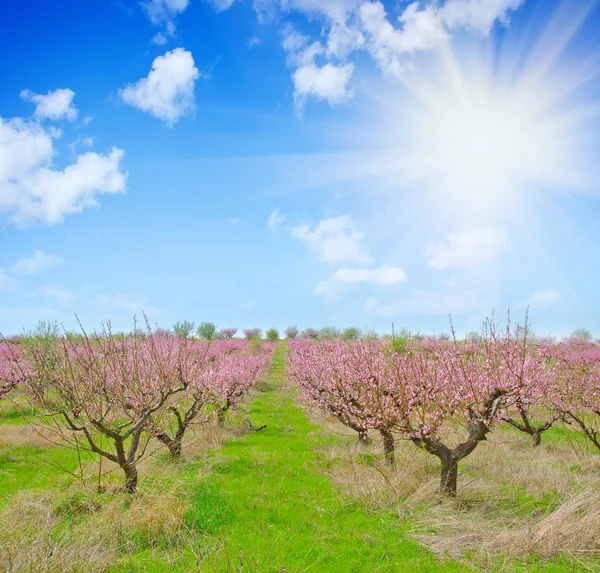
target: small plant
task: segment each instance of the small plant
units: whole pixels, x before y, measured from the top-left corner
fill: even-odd
[[[334,340],[340,338],[340,333],[338,329],[332,326],[328,326],[322,328],[319,332],[319,340]]]
[[[230,339],[231,338],[236,334],[238,330],[234,327],[229,327],[231,328],[225,328],[220,331],[222,338]]]
[[[262,332],[260,328],[251,328],[249,329],[244,329],[244,334],[246,338],[250,340],[251,339],[261,338]]]
[[[274,328],[270,328],[266,333],[267,340],[271,341],[275,341],[279,340],[279,331]]]
[[[299,331],[298,326],[294,325],[286,328],[284,332],[286,338],[289,339],[296,339],[299,335]]]
[[[166,338],[172,335],[171,331],[168,330],[163,328],[156,328],[154,331],[153,336],[157,337],[158,338]]]
[[[319,331],[313,328],[306,328],[302,333],[301,337],[304,339],[315,340],[319,338]]]
[[[190,336],[194,329],[194,323],[186,320],[177,322],[173,326],[173,331],[177,337],[186,339]]]
[[[343,340],[349,341],[353,341],[359,339],[361,336],[361,332],[358,328],[354,327],[350,327],[345,329],[344,329],[341,336]]]
[[[481,334],[475,331],[470,331],[466,336],[466,340],[470,342],[477,343],[482,341],[482,337]]]
[[[202,339],[211,340],[215,338],[216,332],[216,328],[213,322],[202,322],[198,327],[196,332],[197,332],[198,337]]]
[[[593,338],[592,334],[589,330],[582,328],[578,328],[571,334],[570,338],[573,339],[585,342],[590,342]]]

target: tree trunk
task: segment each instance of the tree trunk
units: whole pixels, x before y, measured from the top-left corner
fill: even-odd
[[[182,449],[182,438],[176,438],[169,447],[170,456],[173,460],[177,460],[181,459]]]
[[[456,497],[457,488],[458,466],[458,461],[452,456],[444,459],[441,458],[441,470],[440,493],[452,497]]]
[[[136,466],[132,464],[122,467],[126,477],[125,488],[125,492],[132,494],[137,491],[138,473]]]
[[[182,444],[183,432],[180,436],[179,433],[173,438],[172,438],[163,432],[159,432],[155,434],[155,437],[165,445],[166,445],[169,450],[169,453],[172,460],[178,460],[181,458],[182,448]]]
[[[221,408],[218,410],[217,417],[219,426],[223,426],[224,424],[225,417],[227,412],[231,406],[231,401],[227,398],[225,405]]]
[[[360,444],[365,445],[369,444],[370,442],[367,430],[362,429],[358,430],[357,429],[358,436],[358,440]]]
[[[395,452],[394,439],[393,435],[389,430],[385,429],[380,429],[379,431],[382,437],[383,441],[384,454],[387,465],[394,466],[395,464]]]
[[[541,431],[534,431],[532,435],[532,447],[536,447],[540,446],[541,442]]]

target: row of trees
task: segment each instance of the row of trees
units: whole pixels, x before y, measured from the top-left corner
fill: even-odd
[[[173,325],[172,332],[177,336],[184,339],[193,338],[195,333],[197,338],[205,340],[226,339],[232,339],[238,332],[237,327],[229,327],[218,330],[213,322],[202,322],[196,327],[194,323],[186,320],[177,322]],[[243,330],[244,337],[248,339],[262,339],[262,330],[259,328],[249,328]],[[273,327],[265,332],[267,340],[275,341],[280,339],[279,331]]]
[[[80,450],[89,451],[118,465],[125,474],[125,490],[135,492],[138,479],[138,463],[144,456],[153,438],[167,446],[172,458],[181,456],[184,434],[204,416],[215,415],[222,422],[227,411],[236,406],[257,381],[270,359],[271,348],[266,345],[250,348],[244,341],[220,340],[211,342],[192,340],[161,332],[135,330],[128,334],[115,334],[108,328],[90,335],[83,331],[81,337],[61,336],[53,329],[43,329],[18,344],[0,343],[0,386],[4,395],[18,385],[39,416],[38,420],[62,443],[70,444]]]
[[[528,325],[510,327],[500,333],[491,321],[486,326],[478,340],[405,339],[402,344],[388,344],[381,340],[333,341],[314,343],[299,341],[289,343],[288,376],[296,383],[305,399],[357,432],[359,439],[366,442],[369,430],[377,430],[382,437],[386,459],[390,464],[394,464],[394,435],[405,439],[440,459],[440,491],[450,495],[456,494],[459,462],[471,453],[500,423],[508,423],[518,430],[530,434],[534,446],[539,445],[543,433],[559,421],[575,424],[600,450],[600,345],[575,339],[560,344],[531,338]]]
[[[295,324],[284,329],[284,338],[290,340],[298,339],[313,340],[334,340],[339,339],[349,341],[361,338],[378,338],[377,334],[372,331],[365,332],[356,327],[349,327],[341,330],[332,326],[327,326],[320,329],[308,328],[301,331]],[[238,328],[232,327],[218,330],[213,322],[202,322],[196,327],[194,323],[186,320],[175,323],[172,329],[174,334],[183,338],[189,338],[195,334],[197,338],[208,340],[233,338],[238,332]],[[435,336],[411,335],[408,330],[402,329],[399,333],[393,334],[392,338],[403,340],[408,337],[415,338],[436,338],[440,340],[449,340],[453,337],[448,333],[441,333]],[[578,328],[569,336],[564,339],[588,342],[592,342],[593,336],[591,332],[583,328]],[[262,338],[262,330],[258,328],[249,328],[242,331],[245,338]],[[271,328],[264,333],[267,340],[280,340],[280,334],[277,329]],[[466,334],[466,339],[475,342],[482,341],[482,332],[472,331]]]

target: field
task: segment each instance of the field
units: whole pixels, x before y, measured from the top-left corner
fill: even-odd
[[[288,373],[289,349],[295,345],[315,347],[313,343],[278,342],[271,346],[263,342],[252,350],[269,358],[237,404],[220,416],[216,401],[205,406],[205,416],[195,419],[183,437],[181,455],[176,460],[154,435],[135,464],[140,476],[133,493],[118,464],[86,450],[84,441],[71,440],[71,447],[65,447],[66,433],[50,422],[49,411],[34,411],[24,389],[16,387],[0,404],[0,569],[7,571],[157,572],[180,571],[283,573],[330,571],[348,572],[399,571],[448,572],[479,571],[528,571],[535,572],[600,571],[600,456],[585,435],[572,424],[558,423],[544,432],[540,447],[531,446],[531,437],[502,422],[460,465],[456,495],[439,493],[439,461],[395,430],[395,463],[390,465],[377,431],[369,427],[367,441],[359,442],[355,433],[311,401]],[[455,441],[464,429],[458,421],[450,423],[447,440]],[[59,386],[48,403],[59,404]],[[225,355],[233,357],[246,350],[240,348]]]

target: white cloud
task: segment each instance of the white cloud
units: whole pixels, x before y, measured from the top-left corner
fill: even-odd
[[[291,230],[291,236],[303,242],[316,252],[319,260],[326,262],[337,263],[350,262],[362,264],[373,264],[373,258],[363,250],[361,243],[364,235],[356,230],[355,224],[349,215],[343,215],[333,218],[322,219],[313,230],[309,225],[294,226]]]
[[[425,254],[427,265],[437,270],[442,270],[456,266],[460,266],[490,261],[509,248],[509,241],[506,231],[502,229],[494,229],[480,228],[467,231],[449,233],[445,241],[436,244],[432,243],[427,245]]]
[[[84,137],[80,138],[69,144],[69,146],[71,153],[75,154],[78,147],[93,147],[95,139],[92,137]]]
[[[288,25],[284,29],[282,35],[282,46],[286,53],[289,66],[298,66],[303,64],[312,62],[316,53],[320,53],[322,50],[320,42],[314,42],[307,47],[309,38]]]
[[[447,39],[448,35],[439,17],[437,9],[430,4],[419,10],[419,4],[415,2],[410,4],[404,11],[399,18],[402,28],[398,29],[393,26],[387,18],[383,4],[378,2],[364,2],[360,7],[358,16],[368,38],[367,48],[372,56],[384,73],[397,76],[401,73],[404,66],[401,57],[420,51],[431,50]]]
[[[124,192],[126,188],[126,174],[121,171],[120,164],[124,152],[116,147],[106,154],[90,152],[79,155],[74,163],[61,170],[53,167],[53,160],[56,154],[52,140],[60,136],[60,132],[52,128],[45,128],[37,123],[25,121],[20,118],[5,120],[0,117],[0,214],[6,214],[12,223],[21,224],[37,221],[53,224],[61,222],[67,214],[80,212],[87,207],[96,205],[98,194]]]
[[[53,120],[64,119],[75,120],[79,112],[73,104],[73,98],[75,94],[71,89],[58,89],[53,91],[49,91],[46,95],[37,94],[27,89],[22,91],[20,95],[22,99],[32,102],[36,104],[36,108],[34,112],[34,116],[39,119],[51,119]]]
[[[62,303],[69,303],[75,299],[75,295],[70,291],[66,289],[50,286],[42,286],[42,292],[46,297],[51,299],[56,300]]]
[[[348,99],[353,97],[353,91],[347,87],[354,70],[354,64],[350,63],[336,65],[330,62],[321,65],[315,64],[315,57],[325,55],[326,50],[320,42],[308,43],[307,37],[288,26],[284,29],[282,44],[287,54],[288,65],[296,68],[292,75],[292,79],[294,86],[294,101],[296,114],[301,117],[306,103],[309,98],[325,100],[331,105],[339,104]]]
[[[274,231],[280,226],[287,221],[287,217],[280,212],[279,208],[274,208],[269,216],[267,224],[270,230]]]
[[[188,7],[189,0],[147,0],[142,2],[142,6],[146,12],[151,21],[154,25],[164,27],[164,33],[160,32],[153,37],[152,42],[158,45],[162,45],[166,43],[169,37],[172,37],[175,33],[176,28],[174,19]]]
[[[351,79],[354,69],[354,64],[350,63],[338,66],[328,63],[321,66],[313,63],[299,67],[292,75],[294,86],[294,101],[297,115],[302,115],[307,98],[324,99],[331,105],[338,104],[353,97],[354,92],[346,86]]]
[[[448,0],[440,10],[441,18],[449,29],[461,27],[465,27],[486,35],[489,33],[497,20],[506,24],[509,20],[510,12],[517,10],[526,0]]]
[[[382,304],[377,298],[371,298],[366,301],[366,311],[373,315],[387,318],[402,314],[435,315],[460,315],[468,313],[485,312],[494,306],[490,301],[482,300],[474,289],[459,293],[437,293],[424,290],[417,290],[406,298]]]
[[[13,274],[20,275],[31,275],[51,269],[64,263],[64,259],[56,255],[46,253],[40,250],[35,250],[33,254],[26,258],[18,259],[14,264],[10,266],[10,270]]]
[[[288,56],[288,64],[293,68],[294,96],[296,112],[299,116],[308,98],[326,100],[333,105],[352,97],[353,92],[347,87],[355,66],[347,60],[353,52],[367,50],[384,74],[399,77],[410,63],[414,53],[433,50],[450,39],[455,30],[466,29],[486,35],[497,22],[508,23],[511,12],[519,8],[525,0],[478,0],[414,1],[407,4],[395,23],[389,20],[382,2],[374,0],[254,0],[254,8],[260,17],[273,17],[280,13],[298,12],[304,14],[310,22],[316,18],[322,21],[321,36],[327,38],[325,46],[293,30],[288,23],[284,28],[282,45]],[[317,57],[323,60],[316,62]]]
[[[195,82],[200,75],[196,67],[191,53],[182,48],[177,48],[155,58],[152,64],[152,68],[147,77],[143,78],[119,91],[120,96],[124,102],[166,122],[170,127],[183,116],[192,113],[195,109],[195,102],[194,98]]]
[[[235,0],[209,0],[213,7],[217,12],[221,12],[226,10],[228,9],[234,4]]]
[[[406,279],[406,275],[402,268],[384,265],[376,268],[345,268],[339,269],[328,279],[319,283],[315,290],[315,294],[323,295],[326,300],[335,300],[340,296],[344,286],[357,284],[390,285],[403,283]]]
[[[526,300],[515,306],[518,309],[529,307],[533,308],[547,306],[555,303],[559,300],[559,296],[558,292],[552,289],[547,289],[543,290],[537,290]]]
[[[169,40],[167,36],[162,32],[159,32],[153,36],[151,40],[152,43],[158,46],[162,46],[167,44]]]
[[[100,295],[97,300],[98,304],[106,309],[133,314],[140,314],[145,313],[148,315],[155,315],[161,313],[160,309],[151,305],[149,299],[135,294],[128,294],[119,293],[112,295]]]
[[[328,21],[332,21],[338,23],[345,23],[349,17],[359,4],[361,0],[254,0],[254,9],[258,13],[259,19],[262,19],[274,16],[277,11],[286,12],[298,12],[306,14],[309,18],[320,17]]]
[[[406,281],[406,275],[402,268],[384,265],[376,268],[343,268],[338,270],[333,274],[332,279],[346,284],[359,283],[369,283],[381,285],[388,285],[400,283]]]
[[[253,48],[261,44],[261,39],[257,36],[253,36],[248,39],[247,43],[246,43],[249,48]]]
[[[9,290],[19,285],[19,281],[15,279],[13,275],[21,276],[32,275],[51,269],[64,263],[64,259],[56,255],[46,253],[40,250],[35,250],[31,256],[19,259],[7,268],[0,268],[0,291],[5,290]]]
[[[356,27],[338,23],[334,23],[329,32],[327,38],[327,55],[329,56],[343,59],[347,57],[354,51],[363,47],[365,43],[365,39],[363,33]]]

